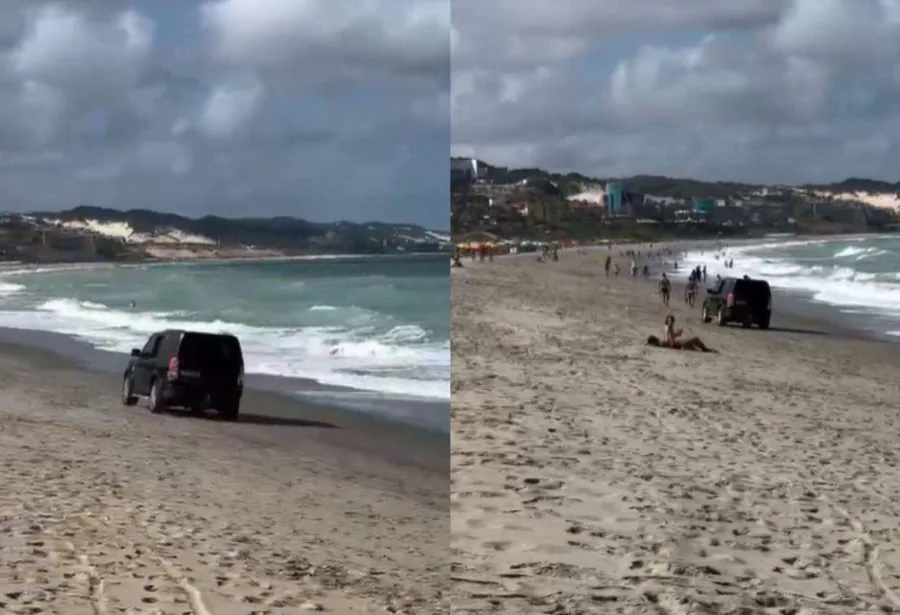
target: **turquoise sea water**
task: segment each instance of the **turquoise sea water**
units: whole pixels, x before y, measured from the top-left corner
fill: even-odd
[[[52,266],[34,268],[11,265],[0,270],[0,326],[49,331],[75,336],[100,349],[124,352],[142,344],[149,333],[169,327],[232,332],[242,340],[248,373],[310,379],[324,384],[395,396],[439,400],[449,400],[450,343],[450,280],[445,256],[423,257],[354,257],[236,263]]]
[[[767,279],[772,286],[804,295],[814,302],[829,306],[846,315],[850,321],[892,336],[900,336],[900,235],[866,235],[860,236],[809,239],[793,237],[770,238],[755,244],[724,246],[719,250],[705,250],[687,255],[687,265],[706,264],[711,275],[748,275]],[[726,270],[723,265],[726,259],[734,259],[734,270]]]

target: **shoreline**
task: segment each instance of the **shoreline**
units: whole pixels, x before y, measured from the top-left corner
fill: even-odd
[[[796,312],[779,288],[769,331],[699,323],[699,305],[689,310],[676,289],[671,306],[663,307],[655,290],[656,278],[605,277],[602,252],[561,252],[558,264],[514,258],[458,271],[453,278],[453,429],[451,510],[453,565],[459,576],[451,597],[454,607],[468,612],[593,611],[602,600],[610,612],[650,612],[670,603],[682,611],[730,612],[772,604],[784,610],[837,613],[889,610],[900,563],[883,528],[894,526],[894,503],[900,496],[900,467],[894,450],[900,419],[885,401],[900,395],[894,374],[900,366],[899,347],[806,311]],[[645,346],[647,334],[661,335],[664,314],[673,312],[686,337],[700,336],[716,355]],[[870,584],[864,550],[875,548],[887,591]],[[500,606],[486,598],[485,583],[512,596]]]
[[[449,433],[449,397],[431,397],[403,393],[407,387],[394,386],[395,392],[390,392],[323,383],[311,378],[252,373],[248,374],[248,386],[311,402],[335,407],[365,415],[371,415],[426,430],[445,434]],[[97,348],[88,341],[70,333],[58,333],[47,329],[9,328],[0,327],[6,338],[12,337],[20,344],[38,347],[74,358],[86,368],[110,373],[119,372],[128,360],[124,353]],[[71,267],[79,269],[83,267],[100,269],[117,268],[200,266],[202,263],[159,263],[113,265],[108,263],[64,264],[46,267],[15,263],[9,271],[0,270],[0,281],[21,282],[20,276],[28,276],[32,271],[59,270],[64,271]],[[230,265],[231,261],[205,262],[201,266]],[[402,256],[388,255],[375,255],[380,259],[407,259]],[[339,259],[357,259],[357,255],[338,255]],[[29,322],[17,323],[15,325],[28,327]],[[315,259],[326,263],[334,259]],[[439,387],[434,393],[442,394]]]
[[[811,289],[778,286],[776,277],[762,278],[769,281],[777,300],[774,308],[784,305],[796,316],[809,316],[827,322],[832,326],[842,329],[851,329],[867,339],[893,343],[900,343],[900,336],[891,333],[889,329],[900,330],[900,315],[892,315],[886,310],[873,309],[863,305],[856,306],[835,304],[814,299],[815,291]],[[706,248],[702,245],[688,244],[680,247],[679,252],[683,259],[692,254],[694,264],[712,261],[707,255],[699,256],[698,251]],[[833,238],[826,241],[853,241],[882,236],[851,234]],[[741,267],[741,259],[737,257],[735,269],[727,275],[743,275],[745,271]],[[727,244],[727,248],[736,248],[739,256],[748,245]],[[688,271],[683,269],[678,271],[677,280],[682,283]],[[759,245],[767,245],[773,242],[765,242]],[[766,253],[758,253],[764,258]]]
[[[334,414],[342,424],[362,426],[384,423],[386,427],[419,434],[433,445],[449,435],[449,401],[422,399],[400,399],[370,391],[324,385],[312,380],[287,378],[247,373],[247,391],[279,398],[283,404],[306,405],[315,415]],[[128,361],[127,354],[97,349],[76,337],[49,331],[0,327],[0,345],[9,344],[54,357],[59,361],[74,368],[108,378],[110,385],[110,395],[116,395],[119,387],[118,378]]]
[[[812,291],[773,286],[773,310],[786,313],[790,319],[806,321],[812,326],[823,325],[842,337],[862,339],[893,344],[900,343],[900,336],[889,334],[876,324],[889,322],[896,325],[896,330],[900,330],[900,318],[888,318],[876,312],[854,316],[843,312],[840,306],[812,299]],[[818,236],[800,235],[778,235],[738,240],[729,238],[689,239],[664,242],[652,242],[653,251],[671,249],[674,255],[662,259],[669,264],[661,268],[659,261],[651,261],[651,272],[649,283],[655,286],[663,270],[669,275],[673,283],[673,300],[682,296],[688,270],[681,266],[677,271],[671,268],[671,261],[676,260],[680,263],[690,254],[709,250],[720,245],[738,249],[750,246],[789,242],[795,239],[803,244],[809,241],[823,242],[861,240],[876,237],[890,237],[895,234],[874,232]],[[560,253],[576,254],[583,249],[587,253],[597,253],[608,254],[620,260],[621,276],[627,280],[628,259],[621,256],[621,252],[632,249],[647,251],[651,242],[625,242],[613,244],[611,251],[604,245],[574,246],[560,249]],[[508,259],[536,258],[539,253],[525,252],[495,257],[499,262]],[[464,266],[490,266],[492,263],[464,260]],[[696,305],[702,302],[703,295],[702,288]],[[636,282],[649,282],[639,275]],[[742,270],[736,266],[734,276]],[[864,321],[873,323],[868,327]],[[545,265],[552,267],[552,262]]]
[[[112,267],[137,267],[150,264],[157,265],[171,265],[180,264],[187,265],[268,262],[280,262],[355,259],[400,258],[430,258],[444,257],[453,253],[451,249],[441,251],[427,252],[351,253],[325,253],[265,255],[253,256],[216,256],[192,258],[186,257],[160,258],[151,257],[138,259],[120,260],[46,260],[36,261],[14,260],[0,260],[0,267],[7,265],[19,265],[25,268],[37,268],[45,266],[70,266],[74,267],[90,265]]]

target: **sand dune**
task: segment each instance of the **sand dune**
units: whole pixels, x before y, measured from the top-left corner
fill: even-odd
[[[672,311],[690,334],[698,334],[722,354],[689,353],[643,346],[648,333],[661,334],[664,311],[648,282],[602,276],[603,251],[563,253],[559,263],[538,263],[531,259],[507,259],[454,271],[451,517],[454,613],[795,613],[873,613],[900,610],[900,556],[897,552],[900,478],[896,448],[900,425],[894,401],[900,397],[895,346],[831,333],[825,324],[776,312],[771,332],[699,324],[699,307],[688,311],[676,291]]]

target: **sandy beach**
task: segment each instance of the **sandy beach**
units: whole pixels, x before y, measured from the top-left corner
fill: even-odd
[[[49,614],[281,615],[305,612],[358,613],[448,613],[447,437],[373,418],[353,417],[334,409],[309,407],[273,394],[250,391],[245,397],[243,421],[235,424],[180,415],[152,415],[145,407],[125,408],[118,401],[118,377],[76,369],[70,361],[43,351],[0,343],[0,485],[0,613]]]
[[[801,615],[900,612],[900,556],[897,552],[900,479],[897,452],[900,353],[896,345],[867,339],[841,327],[782,311],[776,292],[771,331],[700,324],[699,305],[690,311],[676,288],[668,311],[654,292],[654,282],[603,276],[605,250],[563,251],[557,263],[537,263],[533,257],[505,258],[452,271],[453,331],[451,505],[452,598],[453,613],[646,613],[684,615],[721,613]],[[692,353],[644,346],[648,334],[662,335],[664,316],[671,311],[687,335],[698,335],[719,354]]]

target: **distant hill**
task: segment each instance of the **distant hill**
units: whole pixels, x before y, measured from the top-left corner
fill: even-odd
[[[764,189],[780,188],[781,186],[734,182],[720,182],[651,175],[641,175],[613,178],[594,177],[574,172],[560,173],[538,168],[512,168],[492,165],[479,159],[478,166],[490,180],[496,183],[515,183],[525,179],[534,180],[542,179],[555,182],[566,196],[577,194],[592,185],[604,184],[609,181],[621,181],[626,190],[656,196],[686,199],[693,198],[722,198],[759,191]],[[839,182],[793,186],[795,188],[837,193],[863,192],[868,193],[900,193],[900,182],[893,183],[884,181],[850,177]]]
[[[880,180],[874,180],[862,178],[848,178],[842,181],[830,184],[820,185],[809,185],[799,186],[803,188],[833,191],[885,193],[896,193],[900,192],[900,182],[892,183]]]
[[[344,221],[328,223],[317,223],[294,217],[254,218],[228,218],[213,216],[194,218],[142,209],[124,211],[84,205],[60,212],[35,212],[24,216],[39,226],[47,225],[79,230],[110,238],[121,239],[124,244],[206,244],[299,252],[330,253],[374,253],[440,251],[449,248],[444,234],[417,225],[376,222],[355,223]]]
[[[485,231],[506,237],[538,236],[575,237],[620,237],[687,235],[724,235],[781,232],[820,234],[840,232],[885,232],[900,227],[900,183],[852,177],[833,183],[794,186],[712,181],[651,175],[610,178],[594,177],[574,172],[561,173],[539,168],[512,168],[494,165],[478,160],[478,182],[474,184],[464,174],[471,165],[451,163],[451,222],[455,236]],[[605,184],[610,181],[622,183],[634,221],[610,220],[604,214]],[[688,205],[693,198],[714,198],[718,203],[708,215],[696,219],[688,214]]]

